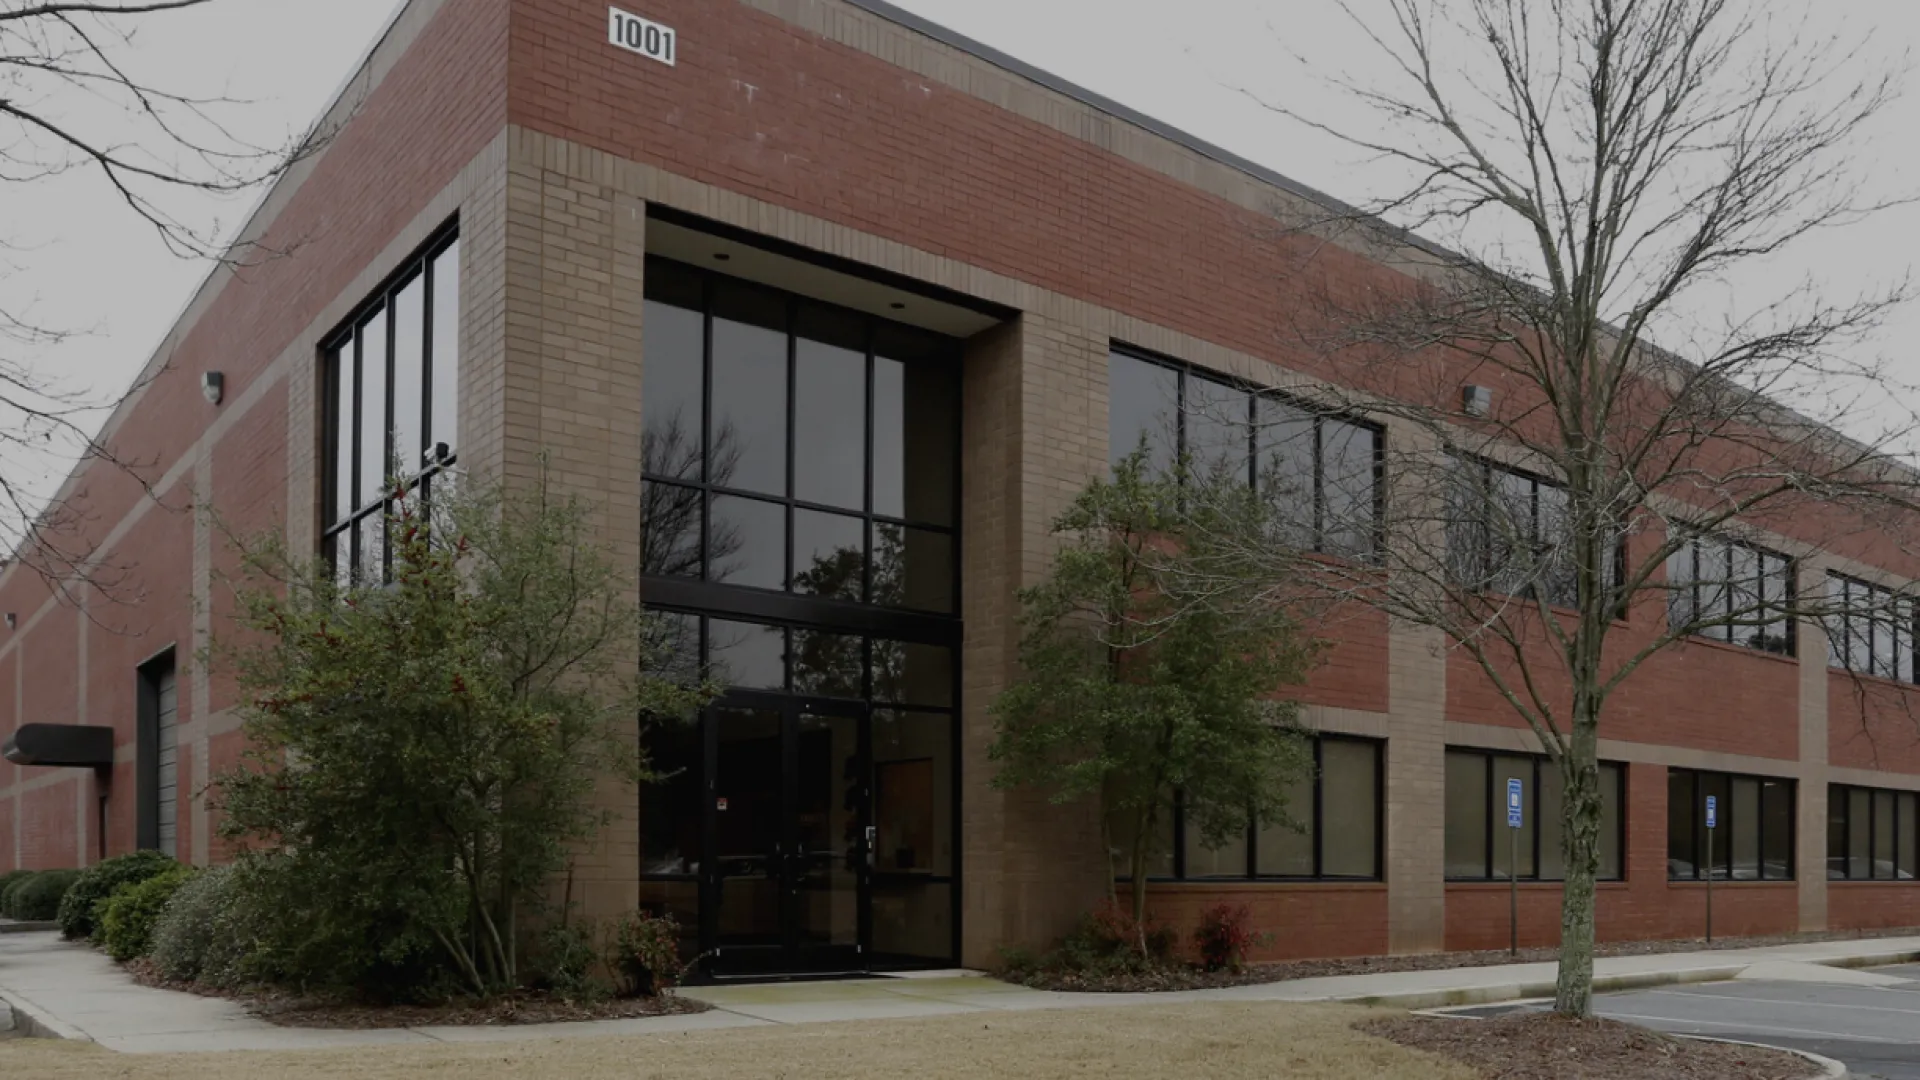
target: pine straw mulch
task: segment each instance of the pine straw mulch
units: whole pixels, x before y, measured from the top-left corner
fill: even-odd
[[[1824,1075],[1824,1070],[1804,1058],[1778,1050],[1677,1039],[1618,1021],[1570,1019],[1551,1014],[1529,1014],[1485,1020],[1408,1016],[1371,1020],[1355,1026],[1358,1031],[1472,1066],[1490,1080],[1806,1080]]]
[[[1069,992],[1157,992],[1263,984],[1319,977],[1422,971],[1557,961],[1557,948],[1521,949],[1517,958],[1502,950],[1303,960],[1253,964],[1237,971],[1207,972],[1191,965],[1175,964],[1136,973],[1070,971],[1046,969],[1002,973],[1002,978],[1036,989]],[[1674,939],[1599,943],[1596,948],[1597,957],[1612,957],[1723,950],[1837,940],[1857,940],[1920,935],[1920,930],[1904,928],[1887,930],[1780,935],[1717,939],[1709,945],[1703,939]]]
[[[263,1020],[284,1027],[357,1030],[441,1026],[501,1026],[594,1021],[698,1013],[710,1010],[709,1004],[669,993],[653,998],[576,999],[545,992],[527,992],[490,999],[456,998],[433,1004],[379,1004],[327,998],[262,987],[218,988],[166,979],[149,962],[141,959],[125,966],[140,985],[232,1000]]]

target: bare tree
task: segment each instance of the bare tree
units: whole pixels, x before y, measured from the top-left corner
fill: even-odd
[[[1557,1010],[1578,1017],[1591,1013],[1595,882],[1601,853],[1598,739],[1609,704],[1653,656],[1701,635],[1778,652],[1798,621],[1862,614],[1862,602],[1792,585],[1791,559],[1824,548],[1858,551],[1867,536],[1909,551],[1920,484],[1900,458],[1916,425],[1898,406],[1903,388],[1862,346],[1908,291],[1903,283],[1864,296],[1828,297],[1815,276],[1780,296],[1744,296],[1711,328],[1693,314],[1739,268],[1786,252],[1816,232],[1861,221],[1890,203],[1866,193],[1856,152],[1897,87],[1862,51],[1770,26],[1763,0],[1381,0],[1342,7],[1386,60],[1390,83],[1336,79],[1373,113],[1369,125],[1336,125],[1281,105],[1278,110],[1405,169],[1409,184],[1371,206],[1291,214],[1282,247],[1299,255],[1297,337],[1328,381],[1321,404],[1386,420],[1388,502],[1369,558],[1301,558],[1298,486],[1267,484],[1267,509],[1240,522],[1235,564],[1265,563],[1277,590],[1367,606],[1437,635],[1467,658],[1536,735],[1562,776],[1565,885]],[[1373,467],[1329,471],[1323,453],[1311,504],[1347,508],[1349,530],[1373,528]],[[1300,476],[1302,452],[1262,430],[1263,474]],[[1395,268],[1356,297],[1351,266],[1357,252]],[[1452,251],[1382,224],[1380,218],[1457,239]],[[1913,616],[1901,597],[1865,617]]]
[[[314,130],[282,146],[260,146],[237,134],[232,122],[242,101],[182,92],[180,75],[149,74],[155,57],[136,55],[134,37],[145,24],[215,0],[0,0],[0,186],[57,183],[100,192],[103,214],[115,206],[177,256],[239,263],[283,252],[229,242],[226,228],[207,213],[209,199],[243,193],[269,182],[324,141]],[[55,377],[46,356],[75,332],[43,323],[0,300],[0,543],[63,596],[83,582],[110,596],[117,571],[100,563],[86,535],[88,512],[79,497],[48,500],[42,481],[49,467],[97,458],[145,485],[145,462],[127,461],[94,436],[99,418],[122,398],[88,386],[84,379]],[[0,277],[30,272],[29,252],[0,243]]]

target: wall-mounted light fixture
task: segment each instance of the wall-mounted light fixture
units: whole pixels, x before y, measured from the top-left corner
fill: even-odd
[[[222,402],[224,393],[224,373],[216,371],[203,372],[202,383],[203,395],[209,403],[217,406]]]
[[[1463,408],[1467,415],[1475,417],[1486,417],[1490,415],[1492,403],[1492,391],[1485,387],[1469,385],[1463,388]]]
[[[17,625],[17,614],[9,612],[5,614],[4,619],[6,627],[9,631],[15,629]]]

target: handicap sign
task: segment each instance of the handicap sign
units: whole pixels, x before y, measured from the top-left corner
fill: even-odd
[[[1522,828],[1523,785],[1519,778],[1508,779],[1506,796],[1507,826],[1513,829]]]
[[[1708,795],[1705,800],[1705,825],[1707,829],[1715,829],[1717,825],[1717,800],[1716,796]]]

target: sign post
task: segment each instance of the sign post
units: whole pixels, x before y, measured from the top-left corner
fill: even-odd
[[[1523,782],[1517,778],[1510,778],[1507,783],[1506,796],[1507,822],[1510,841],[1509,846],[1510,918],[1510,956],[1517,956],[1517,845],[1519,833],[1523,824]]]
[[[1713,881],[1715,865],[1713,859],[1713,840],[1717,825],[1717,798],[1709,794],[1705,799],[1707,889],[1706,920],[1706,942],[1710,945],[1713,939],[1712,919],[1713,915]]]

